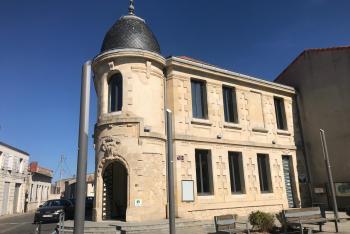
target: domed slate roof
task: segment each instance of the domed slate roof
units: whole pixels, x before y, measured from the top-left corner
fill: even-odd
[[[160,54],[161,52],[159,44],[155,36],[151,30],[147,25],[144,20],[134,15],[134,9],[132,4],[129,8],[129,15],[121,17],[111,28],[106,34],[102,45],[101,52],[105,52],[109,50],[116,49],[140,49],[149,51],[154,52]]]

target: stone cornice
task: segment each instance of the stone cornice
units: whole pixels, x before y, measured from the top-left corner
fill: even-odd
[[[120,57],[134,57],[145,58],[151,60],[160,64],[164,67],[166,62],[165,58],[160,55],[156,53],[143,50],[133,49],[114,49],[116,50],[111,50],[98,55],[93,59],[93,63],[92,64],[93,70],[95,70],[99,63]]]
[[[183,141],[188,141],[204,143],[216,144],[233,145],[240,146],[244,146],[260,148],[278,149],[291,150],[296,150],[296,146],[294,145],[288,145],[268,144],[249,141],[240,141],[232,140],[218,139],[201,137],[184,135],[176,134],[174,138],[174,140]]]
[[[295,94],[295,89],[292,87],[260,79],[234,72],[224,69],[219,68],[212,65],[197,62],[177,57],[171,57],[167,59],[167,67],[175,66],[182,67],[218,76],[236,80],[242,82],[255,85],[280,91],[292,94]]]
[[[116,115],[102,115],[101,117],[95,125],[95,131],[100,128],[111,125],[111,126],[121,124],[125,125],[130,124],[137,124],[139,129],[138,128],[140,138],[149,138],[158,139],[164,141],[166,141],[166,135],[155,132],[144,132],[144,122],[143,118],[137,117],[131,117],[124,114],[124,115],[120,116]]]

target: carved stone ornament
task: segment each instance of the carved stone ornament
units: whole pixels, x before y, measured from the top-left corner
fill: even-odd
[[[106,157],[109,156],[115,156],[119,155],[117,153],[119,148],[120,142],[121,141],[117,138],[109,136],[110,137],[103,138],[102,141],[101,147],[101,151],[104,152]]]

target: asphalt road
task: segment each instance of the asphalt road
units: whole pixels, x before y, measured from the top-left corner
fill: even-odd
[[[32,224],[33,223],[34,213],[27,213],[25,214],[20,214],[8,217],[2,218],[0,218],[0,233],[3,234],[3,233],[10,234],[33,234],[35,233],[36,225]],[[44,234],[51,234],[54,230],[56,226],[56,223],[51,223],[49,224],[42,224],[41,229],[41,233]]]

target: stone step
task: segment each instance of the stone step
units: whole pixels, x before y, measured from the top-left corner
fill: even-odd
[[[85,221],[84,228],[84,233],[93,234],[91,233],[102,234],[118,234],[121,232],[117,230],[115,226],[112,226],[108,224],[102,223],[93,222]],[[64,229],[65,233],[73,233],[74,231],[74,222],[70,221],[65,221],[65,225]]]
[[[159,221],[141,222],[126,222],[114,221],[94,222],[86,221],[84,227],[84,233],[109,234],[135,234],[139,233],[148,234],[169,234],[169,225],[168,220],[157,220]],[[203,221],[183,219],[176,219],[176,230],[177,234],[196,234],[211,233],[215,232],[215,228],[212,221]],[[66,233],[73,233],[74,227],[74,222],[70,221],[66,221],[65,224],[65,229],[64,227]]]
[[[165,233],[169,233],[169,225],[167,220],[162,220],[158,222],[140,223],[126,223],[117,225],[117,229],[124,233],[157,233],[161,234]],[[215,229],[213,223],[210,221],[183,220],[182,220],[176,220],[176,227],[177,233],[192,233],[190,234],[204,233],[208,230],[211,231]]]

